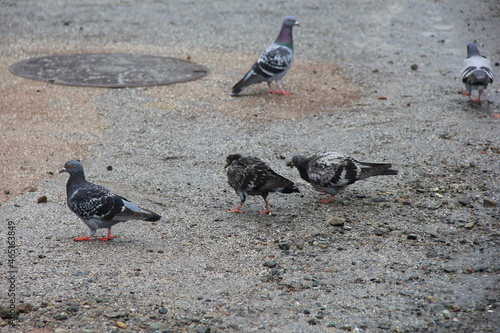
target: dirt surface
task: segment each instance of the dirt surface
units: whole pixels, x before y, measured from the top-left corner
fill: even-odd
[[[2,256],[0,266],[5,283],[0,292],[3,307],[15,302],[23,312],[14,321],[0,320],[2,332],[109,332],[116,331],[201,332],[386,332],[499,332],[498,231],[500,193],[499,138],[500,89],[495,81],[481,104],[468,101],[458,78],[467,43],[474,40],[495,65],[493,70],[498,77],[500,2],[489,0],[473,4],[465,0],[421,1],[293,1],[255,4],[240,1],[192,2],[65,1],[0,1],[0,89],[0,233],[2,245],[8,251],[14,233],[15,257]],[[208,67],[211,74],[197,81],[162,87],[123,89],[106,89],[60,86],[18,78],[8,71],[9,64],[32,57],[79,52],[114,52],[171,56],[190,60]],[[73,242],[73,237],[85,235],[86,227],[65,205],[66,174],[57,175],[65,160],[81,158],[90,181],[103,185],[164,217],[157,223],[131,221],[112,228],[118,238],[108,242]],[[351,186],[331,204],[318,204],[319,195],[285,164],[296,154],[310,154],[320,151],[336,151],[367,162],[392,162],[400,175],[371,179]],[[226,155],[238,152],[258,156],[299,186],[302,194],[270,194],[273,215],[261,216],[262,198],[248,198],[243,214],[227,214],[240,200],[228,185],[223,168]],[[252,86],[235,99],[228,93],[277,34],[285,15],[295,15],[302,26],[294,29],[296,61],[282,83],[294,96],[266,95],[266,84]]]

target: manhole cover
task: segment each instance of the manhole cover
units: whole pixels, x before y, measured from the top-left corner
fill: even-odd
[[[30,79],[52,83],[66,85],[117,88],[165,85],[199,79],[208,73],[208,68],[191,62],[174,58],[145,55],[119,54],[75,54],[73,55],[58,55],[39,57],[21,61],[10,66],[10,71],[15,75]]]

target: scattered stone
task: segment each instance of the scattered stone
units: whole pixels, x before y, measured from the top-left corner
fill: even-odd
[[[112,171],[113,169],[114,168],[110,165],[108,165],[107,168],[108,171]]]
[[[159,331],[166,330],[168,329],[168,325],[164,323],[152,323],[148,325],[148,330]]]
[[[7,195],[8,195],[12,192],[10,190],[6,190],[3,192]]]
[[[66,313],[62,312],[61,313],[54,316],[53,318],[56,320],[58,320],[62,321],[68,319],[68,315]]]
[[[128,327],[127,324],[121,321],[117,321],[115,324],[116,327],[124,329]]]
[[[0,318],[5,319],[12,319],[12,318],[13,313],[16,318],[19,312],[16,310],[12,313],[10,308],[4,307],[5,306],[0,306]]]
[[[202,327],[198,327],[197,329],[197,333],[210,333],[211,331],[212,330],[208,327],[200,326]]]
[[[290,246],[288,242],[281,242],[280,244],[279,242],[279,247],[281,250],[288,251],[290,248]]]
[[[450,311],[445,309],[445,311],[444,309],[441,313],[445,319],[450,319],[451,317],[451,313]]]
[[[160,314],[166,314],[168,311],[169,310],[165,308],[161,308],[158,310]]]
[[[332,226],[336,226],[343,227],[346,221],[344,218],[336,217],[329,217],[325,220]]]
[[[21,313],[28,313],[32,311],[33,309],[33,308],[32,304],[28,303],[21,303],[16,306],[16,310]]]
[[[44,195],[42,196],[37,199],[37,203],[47,203],[47,201],[48,201],[46,196]]]
[[[468,229],[472,229],[474,227],[475,223],[476,222],[469,222],[465,224],[464,227],[464,228]]]
[[[41,259],[46,258],[46,255],[42,254],[39,254],[38,257],[39,258]]]
[[[307,315],[311,313],[311,311],[307,309],[306,309],[302,312]]]
[[[450,311],[457,312],[461,310],[461,307],[455,304],[445,304],[445,308]]]
[[[418,65],[416,64],[412,64],[410,68],[412,68],[410,69],[415,71],[418,70]]]
[[[352,331],[352,327],[347,325],[343,325],[345,326],[341,326],[340,329],[340,330],[347,331]]]
[[[390,324],[386,323],[380,323],[378,324],[378,328],[379,328],[383,330],[389,330],[390,328]]]
[[[460,197],[458,200],[459,203],[465,206],[469,206],[471,203],[471,198],[469,197]]]
[[[312,318],[308,320],[308,324],[311,325],[317,325],[318,323],[318,321],[314,318]]]
[[[418,238],[419,237],[415,234],[408,234],[407,237],[407,239],[412,240],[417,240]]]
[[[276,262],[274,261],[266,261],[264,264],[264,266],[271,268],[275,267],[276,266]]]
[[[490,208],[492,208],[497,207],[497,203],[495,201],[485,198],[483,200],[483,207]]]

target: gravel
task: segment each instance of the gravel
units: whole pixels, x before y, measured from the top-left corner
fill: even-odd
[[[16,163],[8,161],[22,194],[2,185],[1,192],[10,195],[0,206],[0,240],[7,249],[9,225],[15,229],[15,304],[29,303],[11,324],[0,320],[2,332],[50,331],[57,332],[256,332],[374,331],[395,332],[492,332],[500,330],[498,311],[499,171],[499,122],[500,94],[496,81],[485,96],[489,102],[472,103],[458,93],[464,89],[458,78],[467,43],[476,40],[482,53],[498,64],[498,1],[488,0],[473,4],[465,0],[423,1],[291,1],[254,4],[238,1],[198,2],[130,2],[42,1],[3,1],[0,17],[2,65],[45,54],[84,52],[125,52],[172,56],[191,60],[209,68],[211,74],[197,81],[164,87],[124,89],[104,89],[57,86],[14,77],[5,70],[0,71],[2,91],[16,93],[15,99],[6,95],[0,131],[7,138],[26,137]],[[131,221],[112,228],[119,238],[106,242],[74,242],[72,238],[87,233],[85,225],[67,209],[65,201],[66,176],[57,174],[65,161],[80,157],[90,181],[103,185],[164,217],[158,223]],[[400,175],[374,178],[350,186],[330,204],[318,204],[319,195],[285,164],[295,155],[329,150],[363,160],[393,163]],[[226,213],[239,199],[227,184],[224,168],[225,156],[237,152],[254,154],[301,187],[300,195],[270,194],[273,215],[259,215],[262,198],[248,198],[244,214]],[[282,83],[296,94],[286,97],[264,95],[265,85],[250,86],[240,98],[229,98],[229,90],[276,35],[283,17],[294,14],[302,25],[295,32],[296,62]],[[9,311],[8,283],[0,292],[2,311]],[[30,117],[15,117],[24,100],[31,109]],[[37,173],[38,180],[25,185],[22,175]],[[0,268],[7,274],[10,262],[3,256]]]

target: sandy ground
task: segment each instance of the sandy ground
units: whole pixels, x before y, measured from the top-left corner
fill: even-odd
[[[498,315],[499,125],[500,91],[495,81],[481,104],[468,101],[458,78],[467,43],[476,40],[482,52],[492,60],[497,76],[500,57],[500,2],[489,0],[472,5],[469,1],[296,1],[251,4],[239,1],[195,2],[164,2],[0,1],[0,88],[0,212],[2,245],[8,248],[8,231],[15,232],[16,257],[12,263],[6,254],[1,260],[2,276],[10,277],[9,266],[15,264],[15,297],[9,295],[9,281],[0,290],[2,305],[30,303],[35,309],[21,314],[11,325],[1,322],[3,332],[68,332],[155,331],[180,332],[335,332],[339,331],[440,332],[491,332],[500,330]],[[12,63],[31,57],[80,52],[120,52],[171,56],[190,60],[208,67],[211,74],[197,81],[162,87],[123,89],[106,89],[59,86],[16,77],[7,70]],[[65,207],[65,174],[57,175],[65,160],[81,158],[89,180],[103,185],[164,217],[157,223],[129,222],[112,228],[119,238],[109,242],[74,243],[72,238],[87,233],[85,225]],[[330,150],[350,155],[360,160],[390,162],[401,172],[396,177],[382,177],[353,185],[330,204],[319,204],[316,192],[285,164],[294,155]],[[274,214],[261,217],[262,199],[249,197],[244,214],[226,214],[239,200],[228,186],[223,168],[226,155],[237,152],[256,155],[299,186],[301,195],[269,195]],[[276,36],[284,16],[294,14],[302,25],[294,30],[296,61],[283,83],[294,95],[285,97],[265,94],[265,84],[250,87],[237,99],[227,94],[261,52]],[[48,202],[36,203],[44,195]]]

